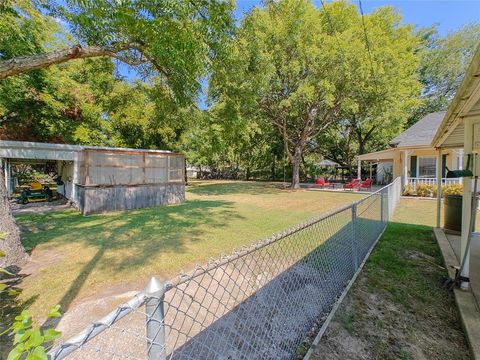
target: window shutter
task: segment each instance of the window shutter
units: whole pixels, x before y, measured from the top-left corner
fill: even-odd
[[[447,154],[443,154],[442,157],[442,178],[445,178],[446,176],[446,170],[447,158]]]
[[[417,177],[417,156],[411,156],[410,159],[410,176],[413,177]]]

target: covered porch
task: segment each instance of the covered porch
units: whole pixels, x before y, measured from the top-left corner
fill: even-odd
[[[478,47],[463,81],[444,118],[432,142],[432,146],[436,148],[439,153],[456,148],[463,149],[462,168],[469,169],[474,176],[480,176],[480,75],[480,47]],[[476,236],[469,242],[469,236],[475,227],[471,228],[472,214],[472,207],[476,207],[475,196],[473,189],[474,177],[470,176],[463,177],[462,222],[460,240],[460,251],[459,264],[465,259],[460,274],[466,279],[470,278],[472,268],[470,263],[480,263],[480,254],[474,255],[471,250],[479,240]],[[442,210],[441,191],[437,195],[437,217],[436,222],[437,228],[441,227]],[[468,290],[470,283],[465,281],[461,283],[463,289]]]
[[[422,184],[436,186],[439,182],[443,186],[453,184],[457,184],[462,182],[462,178],[446,178],[447,168],[463,169],[463,149],[446,149],[439,151],[432,148],[427,149],[421,148],[404,149],[392,148],[386,150],[365,154],[358,156],[357,177],[361,179],[362,169],[367,165],[369,169],[369,176],[376,179],[376,183],[382,184],[386,184],[392,181],[392,179],[400,176],[402,180],[402,188],[409,184],[415,192],[417,185]],[[372,174],[373,165],[376,165],[376,174]],[[440,174],[436,173],[438,168]]]

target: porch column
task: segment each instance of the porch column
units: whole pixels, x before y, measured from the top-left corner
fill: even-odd
[[[402,183],[402,187],[403,187],[408,184],[408,154],[409,154],[408,150],[405,150],[403,153],[403,170]]]
[[[463,170],[463,161],[464,151],[463,149],[459,149],[458,152],[459,166],[459,170]],[[463,184],[463,178],[459,178],[459,183],[462,184]]]
[[[461,247],[461,251],[460,262],[465,258],[465,262],[462,270],[461,275],[468,278],[469,277],[470,259],[470,247],[467,248],[468,239],[471,229],[470,229],[472,194],[472,179],[466,176],[463,180],[463,190],[462,213]],[[469,118],[464,118],[464,155],[472,154],[473,148],[473,119]],[[469,286],[469,282],[462,282],[461,287],[464,290],[468,290]]]
[[[437,193],[437,212],[436,227],[439,228],[441,227],[441,215],[442,193],[442,151],[439,147],[437,154],[436,163],[436,171]]]
[[[361,161],[362,160],[358,159],[357,170],[357,179],[361,180]]]
[[[373,163],[369,162],[369,172],[370,176],[369,176],[371,180],[372,178],[372,164]],[[378,170],[378,167],[377,168]]]

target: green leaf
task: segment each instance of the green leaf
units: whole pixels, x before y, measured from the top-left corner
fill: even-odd
[[[54,329],[48,329],[43,332],[44,340],[44,342],[49,342],[54,340],[59,337],[60,337],[61,333],[62,332],[57,331]]]
[[[26,360],[47,360],[48,358],[44,347],[42,346],[37,346],[26,358]]]
[[[5,239],[8,234],[8,232],[3,232],[5,233],[0,233],[0,239]],[[0,252],[0,257],[2,257],[6,256],[5,252],[1,251]]]
[[[18,290],[9,289],[7,292],[9,296],[15,296],[20,294],[21,292]]]
[[[8,275],[13,276],[14,274],[8,271],[3,268],[0,268],[0,273],[3,273]]]
[[[22,355],[24,351],[24,344],[22,343],[20,343],[11,350],[7,358],[7,360],[19,360]]]
[[[2,283],[0,283],[0,292],[4,291],[7,287],[7,285]]]
[[[23,343],[29,338],[32,333],[32,331],[31,330],[19,329],[19,330],[15,332],[14,341],[14,345],[21,343]]]
[[[49,317],[61,317],[60,306],[61,305],[56,305],[55,307],[51,309],[47,315]]]
[[[0,257],[5,257],[6,255],[6,253],[4,251],[0,250]]]
[[[44,338],[41,333],[41,331],[40,329],[36,329],[32,331],[31,335],[27,341],[25,342],[25,346],[27,349],[34,348],[43,344],[44,340]]]

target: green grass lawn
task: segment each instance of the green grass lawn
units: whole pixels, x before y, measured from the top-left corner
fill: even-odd
[[[58,302],[66,309],[79,300],[116,287],[128,290],[139,290],[150,276],[155,275],[164,279],[175,275],[182,270],[188,270],[197,263],[203,263],[235,248],[265,237],[314,216],[359,199],[365,195],[301,190],[293,192],[268,183],[224,182],[196,182],[187,188],[185,204],[89,216],[85,217],[72,210],[48,213],[44,215],[22,215],[17,218],[23,232],[23,243],[32,253],[32,260],[25,269],[32,274],[23,279],[21,300],[28,302],[33,313],[39,317]]]
[[[411,199],[402,199],[392,220],[381,239],[371,254],[363,270],[337,312],[319,347],[315,350],[314,360],[330,359],[468,359],[469,355],[466,341],[461,325],[453,294],[444,288],[442,284],[447,274],[438,245],[432,231],[436,217],[436,201]]]

